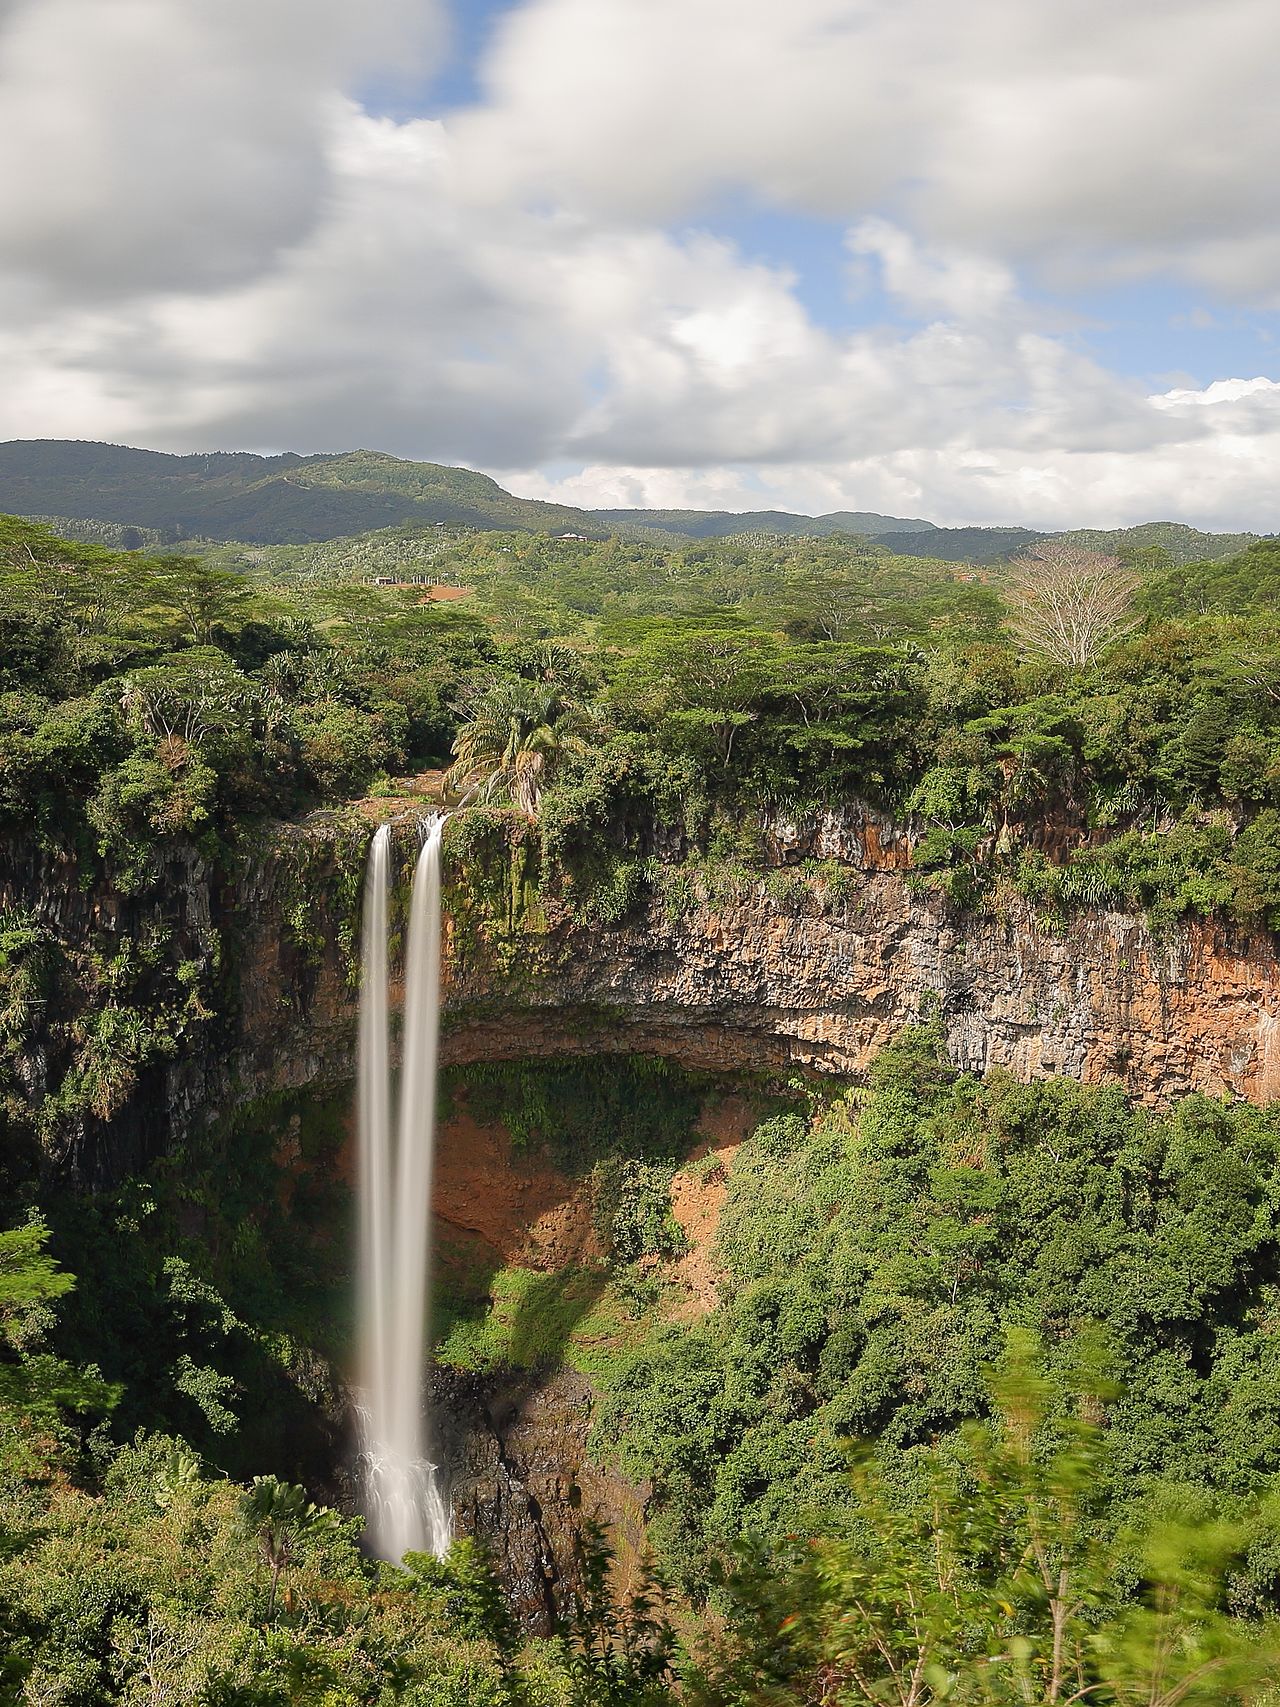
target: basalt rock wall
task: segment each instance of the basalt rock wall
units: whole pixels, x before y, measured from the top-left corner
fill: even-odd
[[[367,827],[357,822],[315,827],[281,827],[228,860],[214,861],[184,841],[158,845],[151,870],[122,877],[89,851],[49,848],[33,835],[0,838],[0,931],[30,927],[33,939],[7,953],[0,943],[0,980],[24,959],[35,974],[5,1014],[5,1100],[13,1116],[24,1100],[48,1165],[92,1187],[121,1178],[246,1100],[350,1077],[355,997],[344,946],[353,928],[349,898],[340,924],[337,896],[351,894],[367,840]]]
[[[649,1051],[711,1069],[770,1071],[792,1067],[833,1074],[858,1074],[904,1024],[938,1014],[956,1066],[978,1073],[1000,1066],[1022,1079],[1061,1074],[1087,1082],[1118,1081],[1143,1101],[1158,1105],[1194,1090],[1266,1101],[1280,1093],[1280,962],[1270,936],[1231,936],[1214,924],[1196,921],[1156,934],[1143,918],[1119,913],[1078,913],[1066,922],[1045,920],[1021,896],[969,913],[909,884],[910,838],[904,831],[857,804],[801,822],[775,818],[765,824],[769,869],[710,900],[694,884],[651,895],[619,925],[591,927],[545,907],[524,935],[476,932],[461,911],[451,923],[446,1007],[447,1059],[461,1061],[605,1049]]]
[[[1195,1090],[1265,1101],[1280,1094],[1280,961],[1270,937],[1234,937],[1203,921],[1154,934],[1143,918],[1119,913],[1079,913],[1064,924],[1045,921],[1022,899],[978,912],[959,911],[937,895],[913,893],[905,875],[909,846],[901,832],[861,808],[800,824],[774,820],[767,841],[776,874],[803,861],[824,860],[843,874],[838,889],[801,878],[780,892],[765,873],[719,900],[649,895],[619,924],[588,923],[552,901],[507,924],[477,923],[457,903],[448,914],[443,1057],[447,1063],[612,1050],[658,1053],[693,1067],[752,1072],[794,1068],[855,1075],[902,1026],[934,1012],[941,1017],[954,1063],[976,1073],[999,1065],[1023,1079],[1062,1074],[1090,1083],[1116,1079],[1142,1100],[1158,1104]],[[241,1076],[258,1085],[350,1075],[355,992],[330,952],[310,969],[305,990],[295,982],[293,954],[268,908],[256,917],[247,940]]]
[[[1280,1093],[1280,964],[1271,938],[1232,938],[1210,923],[1192,923],[1155,936],[1141,917],[1084,913],[1055,928],[1022,902],[970,913],[908,887],[906,837],[863,809],[797,824],[774,820],[766,837],[773,869],[710,899],[695,885],[646,891],[619,923],[590,922],[551,894],[503,919],[478,914],[467,886],[450,885],[443,1052],[446,1063],[607,1050],[661,1053],[696,1068],[857,1074],[903,1024],[937,1012],[956,1064],[977,1073],[998,1065],[1025,1079],[1060,1073],[1089,1082],[1115,1080],[1153,1104],[1196,1090],[1266,1100]],[[351,819],[283,828],[221,872],[189,849],[170,849],[156,881],[140,893],[121,893],[99,864],[78,863],[20,840],[0,845],[0,910],[26,910],[55,939],[72,973],[91,949],[102,962],[132,946],[153,956],[155,1001],[178,1015],[179,967],[203,998],[130,1064],[112,1105],[82,1111],[62,1142],[63,1158],[89,1181],[115,1175],[245,1100],[352,1078],[356,995],[351,963],[367,824]],[[67,976],[62,995],[43,1004],[15,1051],[15,1077],[34,1105],[57,1090],[83,1048],[84,1016],[57,1006],[75,1002],[76,978]],[[407,825],[401,848],[405,890],[414,837]],[[822,860],[839,884],[812,876]]]
[[[557,941],[558,963],[543,977],[499,973],[480,956],[456,955],[450,965],[446,1057],[454,1062],[611,1048],[673,1056],[690,1066],[751,1071],[799,1066],[824,1073],[857,1074],[903,1025],[932,1013],[941,1016],[954,1064],[978,1074],[999,1065],[1023,1079],[1062,1074],[1088,1082],[1118,1080],[1141,1099],[1158,1104],[1191,1091],[1238,1094],[1262,1102],[1280,1093],[1280,969],[1270,942],[1231,943],[1209,926],[1192,926],[1156,939],[1140,919],[1118,914],[1090,915],[1054,931],[1021,904],[999,914],[958,914],[939,901],[912,896],[896,872],[868,872],[853,898],[833,907],[779,905],[761,888],[731,903],[693,906],[674,918],[654,904],[620,929],[588,932],[567,928]]]

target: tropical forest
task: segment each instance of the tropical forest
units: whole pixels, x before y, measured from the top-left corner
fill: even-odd
[[[914,518],[542,508],[464,470],[378,458],[189,459],[158,474],[139,451],[46,443],[1,450],[0,687],[0,1700],[17,1704],[192,1703],[204,1707],[779,1707],[1022,1703],[1152,1707],[1280,1700],[1280,541],[1165,523],[1096,531],[933,527]]]

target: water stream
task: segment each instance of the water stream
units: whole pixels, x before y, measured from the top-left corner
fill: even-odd
[[[406,955],[403,1055],[396,1122],[392,1118],[387,947],[391,859],[391,829],[383,825],[372,837],[365,888],[358,1058],[359,1198],[357,1321],[362,1434],[360,1468],[367,1543],[376,1556],[398,1563],[406,1551],[446,1552],[451,1538],[450,1516],[433,1461],[429,1387],[431,1216],[440,990],[440,912],[442,815],[428,819],[414,875]]]

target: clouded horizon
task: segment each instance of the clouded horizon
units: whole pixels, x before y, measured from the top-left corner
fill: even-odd
[[[1273,0],[1131,0],[965,0],[479,0],[455,11],[410,0],[222,0],[217,8],[150,0],[0,0],[0,150],[13,169],[0,182],[0,438],[91,438],[165,449],[340,450],[361,447],[484,469],[521,494],[592,506],[866,509],[959,522],[1109,526],[1154,518],[1280,531],[1280,180],[1280,109],[1270,95],[1280,22]]]

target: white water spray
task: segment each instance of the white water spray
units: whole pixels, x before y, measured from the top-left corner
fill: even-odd
[[[360,1161],[358,1315],[362,1427],[361,1478],[368,1542],[377,1556],[398,1563],[406,1551],[446,1552],[451,1539],[450,1516],[430,1458],[429,1393],[424,1391],[428,1369],[432,1183],[439,1017],[441,845],[444,817],[430,818],[415,870],[407,946],[403,1060],[400,1082],[398,1132],[393,1146],[389,1064],[387,926],[391,857],[390,828],[384,825],[375,834],[370,851],[364,903],[362,985],[359,1028],[358,1116]]]

